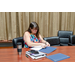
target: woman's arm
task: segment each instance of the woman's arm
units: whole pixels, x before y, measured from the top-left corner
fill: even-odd
[[[45,48],[47,46],[43,43],[35,43],[30,40],[30,36],[29,32],[25,32],[24,35],[24,39],[28,46],[34,47],[35,46],[42,46],[42,48]]]
[[[41,35],[39,35],[40,38],[42,43],[44,43],[49,46],[51,45],[46,41],[43,39]]]

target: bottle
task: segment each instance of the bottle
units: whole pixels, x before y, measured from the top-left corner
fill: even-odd
[[[17,51],[20,56],[22,53],[22,44],[23,43],[19,42],[17,44]]]

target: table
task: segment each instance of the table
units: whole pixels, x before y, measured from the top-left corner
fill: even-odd
[[[35,60],[30,58],[28,58],[25,56],[25,52],[31,49],[27,48],[22,48],[22,54],[20,55],[18,55],[17,50],[17,48],[13,48],[9,47],[10,48],[5,47],[7,48],[0,48],[0,62],[53,62],[53,61],[46,58],[46,57]],[[47,55],[47,56],[59,53],[62,53],[71,57],[69,58],[58,62],[75,62],[75,46],[52,46],[58,49],[56,49],[56,50],[48,54]]]

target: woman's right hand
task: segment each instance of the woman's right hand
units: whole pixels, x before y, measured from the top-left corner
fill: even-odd
[[[43,43],[41,45],[42,49],[43,48],[47,47],[47,45]]]

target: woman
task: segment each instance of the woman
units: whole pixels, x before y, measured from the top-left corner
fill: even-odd
[[[40,47],[44,48],[48,46],[50,46],[50,44],[44,40],[43,39],[40,34],[39,31],[39,27],[37,23],[36,22],[32,22],[31,24],[30,22],[30,25],[28,29],[24,34],[24,46],[25,48],[29,48],[37,46],[42,46]]]

